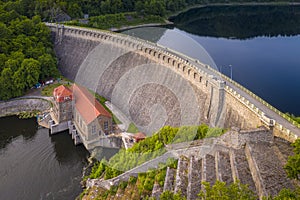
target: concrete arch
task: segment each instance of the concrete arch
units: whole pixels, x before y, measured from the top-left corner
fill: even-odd
[[[133,48],[136,48],[137,46],[137,44],[133,42],[131,43]]]
[[[81,34],[81,30],[75,30],[75,32],[73,33],[77,34]]]
[[[82,30],[81,33],[83,36],[87,36],[88,34],[88,32],[84,30]]]
[[[174,59],[172,62],[172,66],[175,66],[176,65],[176,61]]]
[[[197,80],[198,74],[199,73],[194,72],[194,80]]]
[[[184,73],[186,69],[186,65],[183,65],[182,70]]]
[[[139,44],[137,44],[136,46],[136,50],[137,49],[142,51],[142,46]]]

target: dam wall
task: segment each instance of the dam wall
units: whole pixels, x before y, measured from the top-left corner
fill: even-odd
[[[205,123],[214,126],[229,128],[235,126],[244,129],[256,128],[262,125],[269,127],[275,135],[292,142],[300,136],[300,132],[297,128],[292,131],[293,126],[289,123],[282,124],[263,112],[260,103],[269,110],[273,111],[268,104],[252,93],[227,77],[205,64],[159,45],[121,34],[52,24],[47,24],[52,32],[55,49],[59,62],[59,68],[64,76],[94,91],[108,99],[133,121],[140,130],[150,135],[164,125],[177,126]]]

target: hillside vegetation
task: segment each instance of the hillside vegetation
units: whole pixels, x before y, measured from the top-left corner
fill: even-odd
[[[191,141],[205,138],[206,137],[215,137],[223,134],[225,130],[218,128],[209,128],[207,125],[203,124],[199,126],[184,126],[180,128],[167,126],[161,128],[158,132],[142,141],[133,145],[134,146],[126,150],[127,149],[122,149],[108,161],[103,160],[96,164],[92,170],[92,172],[88,178],[99,178],[101,175],[105,179],[109,179],[117,176],[122,173],[156,157],[161,155],[167,151],[165,147],[169,144]]]
[[[89,16],[95,16],[107,14],[112,14],[124,12],[130,12],[134,11],[141,14],[150,15],[155,15],[164,16],[171,13],[182,10],[187,7],[197,4],[221,3],[242,2],[290,2],[287,0],[244,0],[185,0],[65,0],[61,1],[55,0],[21,0],[22,4],[24,10],[28,11],[27,15],[32,16],[38,14],[42,15],[42,19],[49,19],[54,18],[56,14],[60,14],[60,10],[61,11],[65,12],[73,18],[82,18],[84,14],[89,14]],[[300,2],[299,0],[294,0],[293,2]]]
[[[30,19],[23,15],[25,14],[22,0],[13,2],[11,1],[6,2],[0,1],[0,89],[1,87],[0,99],[4,100],[21,95],[28,89],[40,80],[44,80],[48,77],[54,77],[59,75],[56,65],[56,59],[53,51],[53,47],[51,42],[50,31],[41,21],[40,16],[35,16]]]

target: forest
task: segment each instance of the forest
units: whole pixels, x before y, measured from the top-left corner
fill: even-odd
[[[50,77],[56,77],[60,75],[57,69],[57,64],[53,49],[53,46],[51,42],[50,30],[41,22],[41,18],[38,16],[34,16],[30,19],[24,15],[25,13],[22,7],[21,1],[12,2],[10,1],[6,2],[0,1],[0,89],[1,87],[0,99],[5,100],[10,99],[10,98],[23,95],[25,91],[32,87],[40,80],[44,80]]]
[[[96,16],[108,14],[122,13],[127,12],[132,12],[134,11],[140,14],[148,15],[152,15],[165,16],[179,11],[196,4],[224,3],[238,2],[290,2],[287,0],[219,0],[19,0],[15,1],[9,1],[13,4],[20,1],[21,5],[18,9],[22,11],[20,14],[26,15],[29,17],[36,15],[40,15],[43,20],[51,21],[51,20],[55,21],[55,17],[61,13],[61,11],[67,14],[72,18],[83,18],[84,14],[88,14],[90,16]],[[299,0],[295,0],[292,2],[300,2]]]
[[[269,36],[267,37],[282,35],[297,35],[300,31],[300,6],[275,5],[261,6],[253,6],[211,6],[200,8],[192,9],[169,19],[171,21],[180,29],[190,33],[202,36],[207,36],[231,38],[233,37],[240,39],[245,39],[260,36]]]

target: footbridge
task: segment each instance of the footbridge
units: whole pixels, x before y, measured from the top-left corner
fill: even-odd
[[[255,128],[263,125],[272,130],[274,135],[292,142],[300,136],[300,125],[247,89],[209,66],[180,53],[156,44],[126,35],[105,31],[46,23],[51,30],[59,63],[59,68],[64,76],[98,93],[108,99],[136,124],[139,129],[149,134],[165,125],[178,126],[205,123],[215,126],[227,128],[234,126],[243,129]]]

